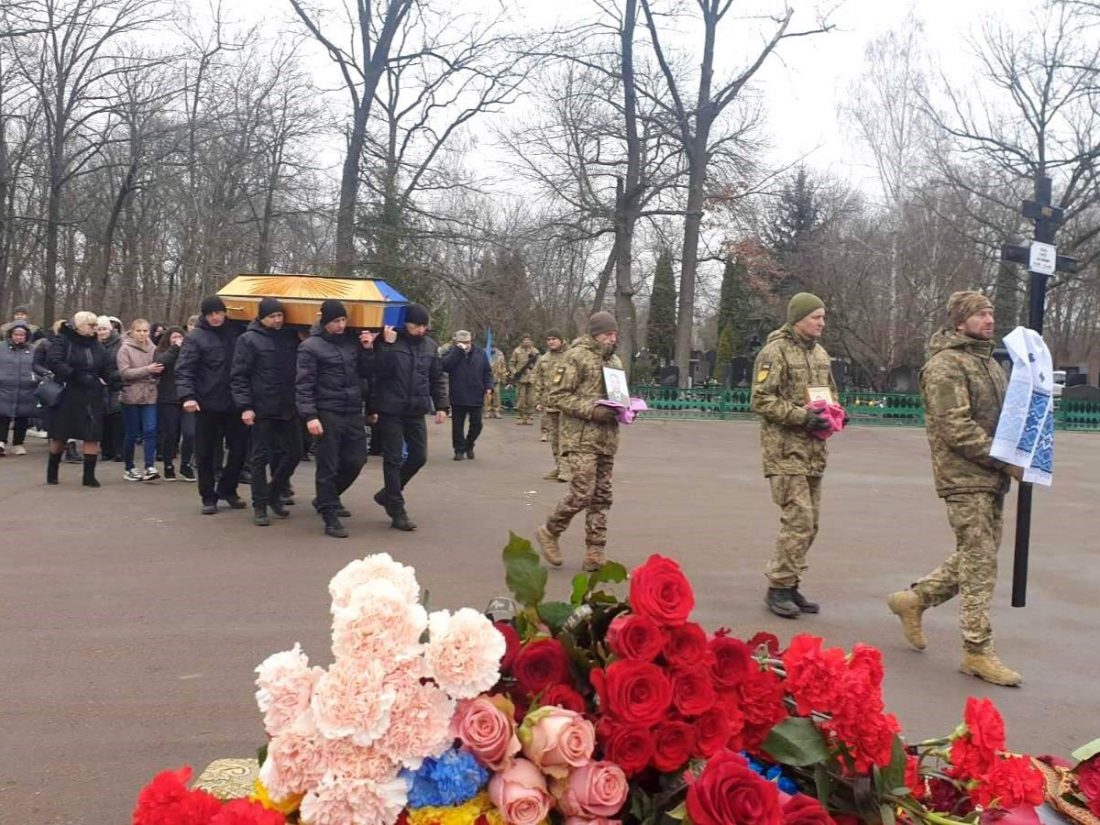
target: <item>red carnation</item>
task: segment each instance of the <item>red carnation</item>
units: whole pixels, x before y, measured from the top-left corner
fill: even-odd
[[[785,801],[782,808],[783,820],[784,825],[835,825],[834,820],[816,798],[803,794],[797,794]]]
[[[701,626],[693,622],[686,622],[682,625],[668,629],[664,650],[664,659],[669,666],[685,668],[700,664],[707,664],[708,658],[707,634]]]
[[[607,642],[613,653],[622,658],[646,661],[652,661],[661,653],[664,647],[665,639],[660,626],[652,619],[647,616],[636,614],[619,614],[611,623],[607,632]]]
[[[782,658],[786,671],[786,688],[795,700],[797,713],[802,716],[809,716],[812,711],[831,714],[838,696],[845,671],[846,657],[844,652],[838,648],[822,649],[823,639],[806,634],[801,634],[792,639]]]
[[[554,639],[543,638],[531,641],[524,645],[515,658],[512,674],[516,680],[521,691],[529,695],[535,695],[553,685],[565,682],[568,674],[568,655],[561,643]]]
[[[603,689],[606,693],[607,706],[604,710],[623,722],[651,725],[663,720],[671,702],[671,686],[663,670],[652,663],[629,660],[620,660],[611,664],[603,674]]]
[[[598,726],[598,734],[603,748],[605,760],[617,764],[628,777],[646,769],[654,754],[654,745],[652,736],[647,726],[641,725],[618,724],[604,718]]]
[[[701,776],[689,786],[686,801],[687,811],[693,825],[782,825],[783,821],[777,787],[754,772],[743,757],[728,751],[721,751],[709,760]]]
[[[499,631],[504,638],[506,643],[506,650],[504,655],[501,660],[500,668],[501,672],[505,674],[509,673],[519,651],[521,645],[521,641],[517,631],[511,623],[503,621],[494,622],[494,627]]]
[[[238,799],[230,802],[222,807],[220,811],[209,821],[209,825],[284,825],[285,817],[280,812],[264,808],[261,804],[245,799]]]
[[[662,626],[678,626],[684,623],[694,607],[694,595],[690,584],[677,563],[670,559],[654,554],[644,564],[632,571],[630,578],[629,599],[633,612],[648,616]]]
[[[884,669],[881,651],[873,647],[858,642],[853,647],[849,660],[849,669],[856,672],[863,672],[870,684],[877,687],[881,687],[884,676]]]
[[[562,684],[550,686],[541,696],[540,705],[547,706],[556,706],[571,710],[582,714],[588,712],[587,704],[583,696],[572,687]]]
[[[695,717],[709,710],[715,704],[715,691],[709,670],[700,664],[693,667],[673,670],[671,674],[672,704],[684,717]]]
[[[759,753],[761,746],[774,726],[788,717],[788,712],[784,702],[785,691],[782,682],[774,672],[769,671],[751,670],[738,686],[738,691],[745,720],[743,735],[743,747],[751,753]]]
[[[778,656],[780,648],[778,637],[774,634],[764,631],[760,631],[746,641],[751,650],[756,651],[760,646],[764,646],[770,656],[774,657]]]
[[[951,775],[963,779],[975,779],[987,773],[992,767],[997,755],[1005,749],[1005,735],[1003,719],[991,700],[968,697],[964,713],[966,733],[952,744],[949,758],[952,764]]]
[[[980,778],[976,788],[970,792],[975,803],[987,808],[992,807],[1009,810],[1022,805],[1036,806],[1042,804],[1044,797],[1044,781],[1041,773],[1032,764],[1027,756],[1011,756],[996,760],[987,774]]]
[[[133,825],[207,825],[212,817],[219,811],[221,804],[217,799],[205,791],[188,789],[187,785],[193,773],[189,765],[175,771],[165,771],[155,776],[153,780],[139,792],[132,818]]]
[[[726,636],[717,636],[709,642],[708,649],[713,658],[710,668],[715,685],[720,688],[736,688],[750,671],[758,670],[750,648],[741,640]]]
[[[661,772],[670,773],[682,769],[688,762],[695,749],[695,731],[693,725],[679,721],[672,721],[659,724],[655,727],[653,739],[654,745],[653,765]]]
[[[694,723],[696,744],[695,757],[708,758],[725,746],[733,733],[731,725],[731,715],[723,708],[715,706],[697,718]],[[739,735],[744,722],[739,710],[736,711],[737,733]]]

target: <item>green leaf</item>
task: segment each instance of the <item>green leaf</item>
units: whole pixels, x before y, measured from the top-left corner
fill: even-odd
[[[269,743],[265,743],[257,749],[257,760],[261,768],[266,761],[268,753]]]
[[[665,816],[671,819],[679,821],[683,821],[687,815],[686,806],[686,802],[682,802],[672,809],[664,813]]]
[[[579,573],[572,579],[571,604],[579,606],[583,601],[584,597],[588,590],[589,582],[589,574],[585,573]]]
[[[615,562],[607,562],[590,575],[589,586],[593,587],[598,584],[606,582],[609,583],[619,583],[625,581],[628,575],[628,571],[622,564]]]
[[[825,765],[820,763],[814,766],[814,778],[816,794],[817,798],[825,805],[832,795],[834,789],[835,781]]]
[[[896,817],[893,807],[885,803],[880,805],[880,814],[883,825],[896,825]]]
[[[561,630],[567,619],[571,616],[574,611],[573,605],[563,602],[546,602],[538,605],[538,613],[540,617],[550,628],[552,634],[556,636]]]
[[[1100,739],[1096,739],[1074,750],[1070,756],[1079,762],[1083,762],[1100,753]]]
[[[883,788],[891,788],[904,786],[907,758],[905,746],[900,737],[895,734],[892,743],[892,754],[890,763],[882,772]]]
[[[510,532],[510,539],[502,554],[506,572],[506,584],[518,602],[529,607],[536,607],[543,599],[548,576],[547,570],[542,565],[530,542]]]
[[[820,732],[810,719],[798,717],[791,717],[773,727],[763,746],[764,751],[781,763],[797,767],[803,767],[825,761],[828,755],[828,749],[825,741]]]

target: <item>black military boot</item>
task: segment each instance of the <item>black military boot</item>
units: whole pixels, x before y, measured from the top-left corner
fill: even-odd
[[[98,459],[98,455],[85,455],[83,458],[83,486],[94,488],[98,488],[102,486],[95,477],[95,470]]]
[[[344,538],[348,537],[348,532],[341,522],[338,515],[333,511],[327,511],[321,514],[324,522],[324,531],[326,535],[338,538]]]
[[[49,485],[57,485],[59,482],[59,468],[62,458],[62,453],[50,453],[48,457],[46,483]]]
[[[770,611],[779,616],[786,618],[797,618],[801,612],[798,606],[793,599],[794,588],[769,588],[766,595],[765,602]]]
[[[260,506],[254,508],[253,524],[257,526],[269,526],[270,522],[266,506]]]
[[[814,614],[818,614],[820,610],[819,604],[806,599],[801,593],[797,585],[791,592],[792,601],[797,605],[801,613]]]

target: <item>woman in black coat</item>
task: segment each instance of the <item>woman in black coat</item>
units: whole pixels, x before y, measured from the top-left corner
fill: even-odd
[[[102,436],[104,410],[108,391],[119,384],[117,366],[111,363],[107,352],[96,338],[96,314],[88,312],[77,312],[71,322],[63,323],[57,337],[50,345],[47,354],[47,367],[64,386],[61,402],[54,410],[50,421],[47,484],[57,484],[59,468],[66,441],[70,439],[83,440],[84,464],[83,485],[90,487],[100,487],[94,475]]]

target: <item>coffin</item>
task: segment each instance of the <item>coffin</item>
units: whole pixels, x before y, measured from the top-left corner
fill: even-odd
[[[385,325],[400,326],[404,321],[406,298],[386,283],[380,280],[335,278],[307,275],[272,275],[245,274],[237,276],[217,292],[226,304],[228,319],[250,321],[257,317],[259,301],[265,297],[278,298],[284,305],[285,323],[311,327],[319,320],[321,303],[327,299],[338,299],[344,303],[348,311],[349,326],[357,328],[370,328],[379,329]]]

